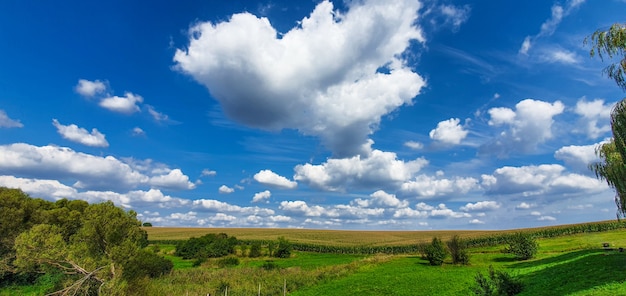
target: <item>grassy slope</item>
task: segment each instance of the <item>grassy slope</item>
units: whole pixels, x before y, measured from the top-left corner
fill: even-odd
[[[538,258],[523,262],[514,261],[510,255],[498,253],[498,247],[472,250],[472,265],[466,267],[447,265],[440,267],[429,267],[426,261],[416,257],[400,257],[366,270],[361,270],[351,275],[332,282],[296,291],[290,295],[458,295],[471,295],[469,288],[473,283],[475,274],[480,271],[485,275],[490,264],[497,269],[502,269],[520,277],[526,286],[522,295],[626,295],[626,253],[600,250],[601,242],[609,242],[613,246],[626,246],[626,231],[618,230],[603,233],[583,234],[564,237],[540,240],[540,252]]]

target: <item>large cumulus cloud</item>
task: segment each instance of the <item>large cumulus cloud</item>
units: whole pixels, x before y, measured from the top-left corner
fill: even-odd
[[[376,129],[381,117],[406,104],[410,104],[426,82],[408,67],[401,56],[413,41],[424,41],[420,29],[415,25],[421,5],[419,1],[403,0],[385,1],[368,0],[351,2],[346,13],[335,11],[331,1],[320,2],[310,15],[302,19],[298,26],[281,35],[266,18],[259,18],[248,13],[233,14],[228,21],[216,23],[201,22],[190,29],[188,48],[177,50],[174,57],[177,69],[190,75],[206,87],[214,98],[219,101],[225,113],[234,120],[249,126],[271,130],[294,128],[307,135],[319,136],[324,144],[338,157],[369,154],[368,136]]]

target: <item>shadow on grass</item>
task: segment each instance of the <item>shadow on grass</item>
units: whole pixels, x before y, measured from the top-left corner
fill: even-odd
[[[595,250],[582,250],[553,257],[537,260],[513,264],[508,267],[514,269],[530,269],[528,273],[518,276],[525,284],[524,295],[566,295],[577,292],[589,290],[607,284],[624,282],[626,270],[626,253],[621,253],[613,251]]]

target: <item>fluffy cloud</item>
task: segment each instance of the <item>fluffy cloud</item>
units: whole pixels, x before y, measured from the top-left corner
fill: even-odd
[[[554,157],[557,159],[563,160],[567,165],[576,170],[582,172],[589,172],[588,165],[595,162],[599,161],[598,157],[595,153],[596,147],[604,142],[599,143],[590,145],[578,146],[575,145],[565,146],[559,149],[555,152]]]
[[[464,206],[460,208],[460,210],[465,211],[486,211],[499,209],[501,205],[498,202],[494,201],[482,201],[480,202],[472,203],[468,203]]]
[[[143,102],[143,98],[141,96],[128,92],[126,92],[124,97],[115,96],[107,97],[101,100],[99,104],[102,107],[111,111],[126,114],[131,114],[140,111],[138,104]]]
[[[463,126],[460,125],[460,119],[456,118],[451,118],[451,119],[439,122],[436,128],[430,131],[429,135],[431,139],[438,141],[444,144],[453,145],[457,145],[468,135],[468,131],[463,129]]]
[[[582,117],[581,124],[585,127],[584,131],[590,139],[595,139],[611,131],[610,123],[610,116],[613,104],[605,104],[603,99],[597,99],[589,102],[583,98],[577,102],[574,112]]]
[[[396,195],[387,193],[381,190],[378,190],[370,195],[370,199],[355,199],[350,203],[360,207],[364,207],[379,206],[387,208],[403,208],[407,207],[409,203],[404,200],[399,200]]]
[[[16,128],[14,127],[20,128],[24,125],[17,120],[16,120],[9,118],[5,111],[1,109],[0,110],[0,128]]]
[[[234,192],[236,190],[232,188],[225,185],[221,185],[218,189],[218,192],[221,194],[229,194]]]
[[[523,210],[533,208],[537,206],[536,204],[529,204],[525,202],[521,202],[520,204],[516,206],[516,209],[521,209]]]
[[[495,170],[492,175],[482,175],[482,182],[481,184],[488,194],[511,194],[520,195],[525,197],[560,193],[583,194],[601,191],[606,189],[606,186],[596,178],[570,173],[565,173],[565,167],[555,164],[543,164],[545,165],[533,166],[512,167],[506,166]]]
[[[165,174],[151,177],[149,183],[153,186],[159,188],[179,190],[195,189],[196,185],[189,181],[189,177],[182,173],[181,169],[174,169]]]
[[[425,159],[421,158],[406,162],[397,159],[396,153],[386,152],[374,149],[368,158],[362,158],[358,155],[350,158],[336,159],[329,159],[324,163],[320,165],[305,164],[296,166],[294,179],[299,182],[303,182],[313,187],[325,190],[334,191],[342,191],[350,187],[361,188],[370,188],[383,186],[398,185],[410,178],[428,163]]]
[[[466,213],[456,212],[452,210],[447,208],[445,204],[439,204],[436,208],[431,210],[430,213],[430,217],[435,218],[470,218],[471,216],[470,214]]]
[[[57,119],[53,119],[53,124],[57,129],[58,133],[64,138],[68,140],[82,144],[87,146],[98,147],[108,147],[109,144],[105,138],[105,135],[101,133],[95,128],[92,129],[91,133],[85,129],[81,128],[74,124],[68,125],[62,125]]]
[[[466,5],[461,7],[457,7],[452,5],[441,5],[439,8],[441,13],[446,19],[446,23],[451,24],[454,30],[457,30],[464,22],[468,20],[470,15],[471,9],[469,5]]]
[[[283,211],[299,215],[310,217],[318,217],[325,213],[328,213],[323,207],[319,206],[310,206],[304,201],[297,200],[299,201],[282,201],[280,204],[279,209],[283,210]]]
[[[135,127],[131,130],[131,134],[134,136],[145,136],[146,134],[144,130],[138,127]]]
[[[134,161],[130,159],[125,162],[111,156],[102,157],[78,152],[66,147],[46,146],[37,146],[21,143],[0,146],[0,172],[28,178],[54,179],[64,182],[74,182],[73,187],[85,189],[100,189],[117,191],[129,189],[144,185],[150,185],[158,188],[179,189],[192,189],[196,186],[189,182],[189,178],[178,169],[170,170],[165,167],[157,169],[150,169],[152,165],[151,161]],[[150,174],[144,174],[143,170],[147,173],[151,170]]]
[[[468,177],[466,178],[458,177],[451,179],[443,178],[440,176],[435,176],[419,175],[413,180],[405,182],[401,186],[401,191],[406,194],[428,198],[442,196],[448,196],[454,194],[465,194],[471,190],[477,188],[478,180],[474,178]]]
[[[413,141],[409,141],[404,143],[404,146],[408,147],[414,150],[419,150],[423,148],[424,146],[423,144],[418,142]]]
[[[307,135],[319,136],[324,144],[338,157],[368,154],[368,136],[376,129],[381,117],[406,104],[410,104],[425,83],[422,78],[405,65],[401,55],[409,46],[412,40],[423,41],[422,33],[416,26],[417,13],[421,6],[420,2],[399,0],[382,2],[370,0],[349,3],[349,8],[346,12],[335,11],[330,1],[320,2],[309,16],[279,38],[276,29],[272,27],[269,20],[246,13],[232,15],[229,20],[220,23],[200,22],[189,30],[189,46],[184,50],[177,50],[174,59],[179,70],[190,75],[208,88],[212,96],[220,102],[225,113],[231,118],[249,126],[272,130],[294,128]],[[382,66],[389,71],[378,71]]]
[[[201,176],[205,177],[206,176],[216,176],[217,174],[217,172],[213,170],[205,169],[203,169],[201,173]]]
[[[99,80],[91,81],[83,79],[80,79],[75,87],[75,91],[79,94],[86,97],[92,97],[98,94],[105,92],[107,88],[105,84]]]
[[[254,203],[266,201],[271,197],[271,193],[269,190],[265,190],[265,191],[254,194],[252,201]]]
[[[290,189],[294,189],[297,187],[297,183],[275,173],[270,170],[261,170],[253,176],[254,180],[262,184],[268,185],[276,187]]]
[[[559,101],[552,103],[529,99],[518,102],[515,111],[508,108],[493,108],[488,111],[490,117],[489,124],[493,126],[506,126],[510,128],[504,131],[492,142],[486,144],[481,147],[481,153],[495,154],[500,157],[505,157],[513,152],[530,153],[534,151],[538,145],[552,138],[552,131],[553,117],[564,112],[564,105]]]
[[[269,216],[275,214],[274,210],[265,208],[255,207],[243,207],[236,205],[232,205],[222,201],[206,199],[201,199],[195,200],[192,203],[195,209],[208,211],[215,212],[219,212],[238,213],[240,214],[251,215]]]

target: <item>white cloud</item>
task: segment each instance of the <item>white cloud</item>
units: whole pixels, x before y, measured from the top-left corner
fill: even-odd
[[[255,207],[243,207],[216,200],[204,199],[200,199],[198,200],[194,200],[192,203],[195,209],[201,210],[205,210],[213,212],[220,212],[237,213],[241,214],[250,215],[270,216],[275,214],[274,210],[265,208]]]
[[[15,120],[8,117],[8,116],[4,110],[0,109],[0,128],[15,128],[15,127],[19,128],[23,127],[23,124],[18,121],[20,120]]]
[[[329,159],[324,163],[320,165],[305,164],[296,166],[294,179],[299,182],[303,182],[313,187],[325,190],[334,191],[342,191],[348,188],[354,187],[359,188],[367,188],[398,185],[407,180],[422,168],[429,162],[422,158],[406,162],[397,159],[396,153],[373,150],[368,158],[362,158],[358,155],[350,158],[336,159]]]
[[[565,173],[565,167],[555,164],[543,164],[545,165],[514,167],[506,166],[495,170],[493,175],[482,175],[482,186],[488,194],[518,194],[526,197],[533,196],[555,194],[584,194],[605,190],[606,186],[598,179],[582,175],[570,173]]]
[[[471,216],[470,214],[466,213],[456,212],[452,210],[447,208],[445,204],[439,204],[438,207],[430,211],[430,217],[435,218],[470,218]]]
[[[63,180],[76,182],[74,186],[82,188],[102,188],[106,189],[119,188],[132,188],[148,182],[148,177],[132,168],[127,164],[111,156],[102,157],[76,152],[69,148],[50,146],[41,147],[20,143],[0,146],[0,170],[7,174],[21,175],[27,177]]]
[[[81,128],[74,124],[68,125],[62,125],[57,119],[53,119],[53,124],[57,129],[58,133],[64,138],[68,140],[82,144],[87,146],[96,147],[108,147],[109,144],[105,138],[105,135],[101,133],[95,128],[92,129],[91,133],[85,129]]]
[[[156,122],[161,123],[172,124],[177,123],[177,122],[169,118],[169,116],[156,110],[153,106],[149,105],[146,105],[148,113],[149,113]]]
[[[445,144],[453,145],[457,145],[468,135],[468,131],[463,129],[463,126],[460,125],[460,119],[456,118],[451,118],[451,119],[439,122],[436,128],[430,131],[429,135],[431,139],[438,141]]]
[[[134,127],[131,132],[133,136],[145,136],[146,134],[144,130],[138,127]]]
[[[488,111],[491,117],[489,124],[494,126],[507,125],[509,129],[500,133],[493,141],[482,146],[480,151],[483,153],[494,154],[499,157],[507,157],[511,152],[532,153],[536,148],[536,146],[552,138],[552,131],[553,117],[564,112],[564,105],[559,101],[552,103],[530,99],[526,99],[516,104],[516,111],[506,108],[493,108]]]
[[[469,5],[465,5],[461,7],[457,7],[452,5],[446,5],[444,4],[439,7],[441,13],[446,19],[446,23],[453,25],[453,30],[457,30],[462,24],[468,20],[470,15],[471,9]]]
[[[555,217],[549,216],[542,216],[537,219],[539,221],[556,221],[557,219]]]
[[[266,201],[267,203],[269,199],[271,196],[271,192],[268,190],[266,190],[262,192],[255,193],[252,200],[253,203],[261,202]]]
[[[581,116],[581,125],[585,126],[587,136],[591,139],[595,139],[602,136],[611,131],[610,122],[610,115],[614,104],[605,104],[603,99],[596,99],[590,102],[583,98],[577,102],[575,109],[575,113]]]
[[[99,80],[91,81],[83,79],[79,79],[78,83],[75,87],[75,91],[79,94],[85,97],[92,97],[96,95],[97,94],[103,93],[107,88],[105,84]]]
[[[270,170],[261,170],[253,176],[254,180],[262,184],[268,185],[280,188],[290,189],[294,189],[297,187],[297,183],[277,174]]]
[[[471,177],[464,178],[460,177],[452,178],[454,179],[441,178],[441,176],[435,176],[419,175],[413,180],[405,182],[401,186],[401,191],[406,194],[413,194],[422,197],[428,198],[442,196],[447,196],[457,194],[464,194],[478,187],[478,180]]]
[[[472,203],[468,203],[464,206],[460,208],[460,210],[465,211],[487,211],[499,209],[501,205],[498,202],[494,201],[479,201],[481,202]]]
[[[232,188],[225,185],[221,185],[218,189],[218,192],[221,194],[229,194],[234,192],[236,190]]]
[[[484,224],[486,223],[478,219],[473,219],[468,222],[471,224]]]
[[[521,209],[523,210],[533,208],[537,206],[536,204],[530,204],[525,202],[521,202],[520,204],[516,206],[516,209]]]
[[[542,59],[546,62],[551,63],[572,64],[576,64],[580,62],[579,57],[573,52],[561,49],[546,49],[542,54]]]
[[[56,199],[73,197],[77,195],[76,189],[63,184],[56,180],[46,180],[23,178],[19,178],[12,176],[0,176],[0,186],[10,188],[20,189],[34,197],[43,198],[51,198]]]
[[[422,143],[413,141],[409,141],[404,143],[404,146],[408,147],[414,150],[419,150],[423,148],[425,146]]]
[[[305,216],[310,217],[318,217],[323,215],[321,214],[327,213],[323,207],[319,206],[310,206],[304,201],[297,200],[299,201],[282,201],[280,204],[279,209],[288,212]]]
[[[217,172],[213,170],[205,169],[203,169],[201,173],[201,176],[216,176],[217,174]]]
[[[370,199],[356,199],[351,202],[351,204],[356,205],[360,207],[366,207],[377,206],[393,208],[405,208],[410,204],[404,200],[399,200],[396,195],[387,193],[382,190],[378,190],[370,195]]]
[[[532,42],[541,37],[545,36],[549,36],[553,34],[560,23],[561,23],[562,19],[568,15],[575,9],[585,2],[585,0],[571,0],[564,6],[557,4],[553,5],[551,9],[551,17],[541,24],[540,31],[537,35],[533,36],[528,36],[525,38],[519,51],[519,53],[526,55],[532,46]]]
[[[184,190],[193,189],[197,186],[190,181],[188,176],[182,173],[181,169],[174,169],[165,174],[151,177],[149,183],[153,186],[158,188],[173,189]]]
[[[578,146],[574,145],[566,146],[560,148],[554,153],[554,157],[557,159],[563,160],[568,166],[581,172],[589,172],[588,165],[595,162],[600,161],[598,157],[595,153],[596,147],[604,142],[594,144],[590,145]]]
[[[124,97],[114,96],[108,97],[101,100],[99,104],[102,107],[111,111],[126,114],[131,114],[140,111],[138,104],[143,102],[143,98],[141,96],[128,92],[126,92]]]
[[[249,126],[273,130],[288,128],[297,129],[304,134],[318,136],[337,158],[368,153],[368,136],[376,129],[381,117],[406,104],[410,104],[425,83],[422,78],[405,65],[401,55],[409,46],[411,40],[424,41],[421,31],[416,25],[417,13],[421,6],[420,1],[368,1],[349,2],[347,12],[333,11],[333,4],[328,1],[320,2],[311,14],[280,38],[268,19],[245,13],[232,15],[229,20],[219,23],[201,22],[190,29],[190,42],[185,50],[177,50],[174,59],[179,70],[190,75],[208,88],[213,97],[220,102],[223,110],[230,118]],[[389,69],[386,73],[376,72],[381,66]]]

